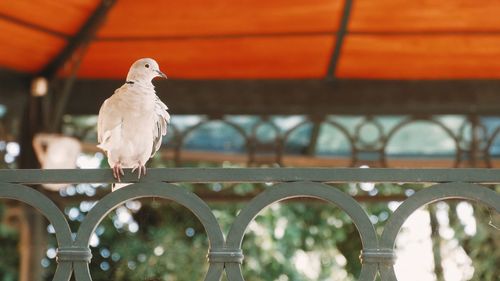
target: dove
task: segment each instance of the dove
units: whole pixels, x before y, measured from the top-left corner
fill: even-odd
[[[142,175],[146,175],[146,163],[160,148],[162,141],[162,137],[166,135],[170,117],[167,111],[168,107],[162,102],[156,94],[152,79],[156,77],[168,78],[165,74],[160,71],[158,63],[150,58],[142,58],[133,63],[128,73],[125,84],[116,90],[112,96],[105,100],[99,111],[97,129],[98,147],[106,152],[109,164],[112,169],[114,177],[119,181],[124,174],[123,168],[133,168],[132,172],[138,169],[138,180]]]

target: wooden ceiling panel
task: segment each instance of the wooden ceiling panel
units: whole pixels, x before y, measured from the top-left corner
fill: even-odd
[[[39,70],[52,58],[56,55],[61,48],[65,45],[66,41],[58,37],[50,35],[46,33],[37,31],[6,21],[0,20],[0,45],[0,66],[27,72],[35,72]]]
[[[97,35],[102,38],[117,37],[149,37],[226,35],[288,33],[324,32],[332,33],[337,29],[344,0],[280,0],[266,1],[244,0],[188,0],[148,1],[139,3],[135,0],[121,0],[116,3],[103,27]]]
[[[95,9],[100,1],[96,0],[66,0],[62,1],[50,0],[13,0],[9,1],[0,1],[0,19],[3,15],[6,17],[12,18],[59,33],[67,35],[71,35],[76,32]]]
[[[151,57],[156,59],[165,73],[171,78],[208,79],[255,78],[322,78],[326,73],[329,59],[334,43],[334,36],[293,36],[272,38],[269,37],[209,40],[198,39],[182,40],[142,41],[127,42],[99,41],[92,44],[82,62],[79,76],[89,78],[125,78],[130,65],[136,60],[142,57]]]
[[[357,0],[353,2],[353,8],[349,25],[349,30],[356,32],[466,32],[477,32],[500,31],[500,1],[496,0],[424,0],[417,1],[411,0]]]
[[[389,79],[486,79],[490,78],[495,79],[500,78],[500,36],[486,35],[365,35],[348,35],[345,40],[337,73],[340,78]]]

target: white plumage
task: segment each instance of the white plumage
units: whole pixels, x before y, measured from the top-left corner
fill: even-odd
[[[123,168],[129,168],[138,169],[139,179],[142,173],[146,174],[145,164],[161,146],[162,136],[166,135],[170,116],[167,111],[167,107],[157,96],[151,80],[159,76],[166,78],[155,61],[149,58],[145,58],[137,61],[132,65],[127,76],[127,80],[125,84],[116,90],[114,94],[103,103],[99,112],[97,128],[98,136],[98,147],[104,150],[107,154],[109,166],[113,168],[113,176],[119,180],[123,174]]]

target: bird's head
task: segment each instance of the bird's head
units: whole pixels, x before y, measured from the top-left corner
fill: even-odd
[[[148,58],[142,58],[133,63],[128,73],[127,77],[127,81],[146,82],[151,82],[152,78],[159,77],[168,78],[164,73],[160,71],[158,63],[154,59]]]

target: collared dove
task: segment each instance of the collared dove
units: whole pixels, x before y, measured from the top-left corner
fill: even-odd
[[[115,91],[111,97],[104,101],[99,112],[97,128],[99,147],[107,153],[108,162],[113,171],[113,176],[120,181],[120,176],[124,175],[123,168],[133,168],[132,172],[138,169],[138,178],[140,179],[141,173],[146,174],[146,163],[160,147],[162,142],[162,136],[166,135],[170,117],[167,111],[168,107],[157,96],[151,80],[156,77],[162,77],[167,78],[165,74],[161,72],[156,61],[150,58],[142,58],[133,63],[128,73],[126,83]]]

